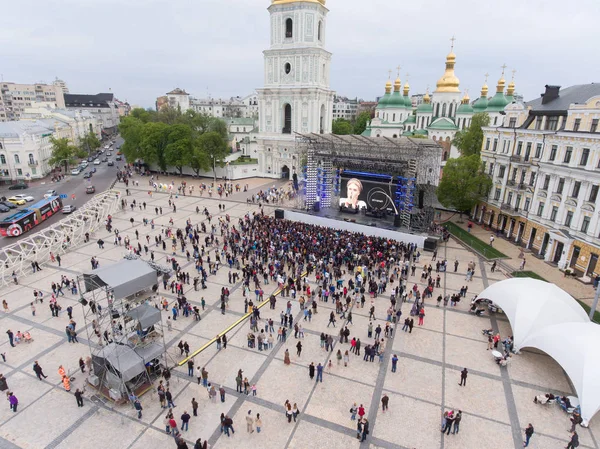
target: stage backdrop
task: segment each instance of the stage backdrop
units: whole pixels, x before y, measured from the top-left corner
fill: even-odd
[[[384,209],[393,214],[394,210],[392,202],[384,193],[394,200],[396,185],[392,182],[381,182],[352,175],[341,173],[340,198],[340,203],[353,194],[348,191],[348,181],[352,179],[358,179],[363,187],[359,194],[358,199],[361,205],[365,205],[371,209]],[[356,183],[351,183],[352,188],[355,188]]]

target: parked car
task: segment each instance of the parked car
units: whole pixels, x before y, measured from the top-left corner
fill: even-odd
[[[107,157],[103,157],[101,161],[102,162],[107,162],[108,160],[108,158]]]
[[[89,165],[87,161],[82,161],[80,165],[81,166],[85,168]]]
[[[109,149],[110,147],[108,144],[104,146],[104,149]]]
[[[24,194],[17,194],[19,195],[14,195],[15,198],[19,198],[24,200],[27,202],[31,202],[35,200],[35,199],[33,196]]]
[[[110,160],[108,160],[107,165],[110,166],[114,166],[114,161]]]
[[[23,199],[14,197],[10,197],[9,199],[8,197],[8,201],[16,205],[22,205],[26,204],[26,201]]]
[[[119,155],[116,156],[116,161],[121,161],[122,159],[123,158]]]
[[[44,193],[44,198],[46,198],[46,199],[53,196],[58,196],[58,194],[56,190],[50,189],[52,190],[47,190],[45,194]]]
[[[11,209],[3,204],[0,204],[0,212],[9,212],[10,210]]]
[[[26,189],[29,187],[28,184],[24,183],[16,183],[18,184],[11,185],[9,188],[9,190],[13,190]]]
[[[88,179],[92,177],[92,173],[90,172],[86,172],[83,177],[84,179]]]
[[[77,208],[73,205],[65,205],[62,210],[63,214],[69,214],[75,211],[76,209]]]
[[[95,159],[94,158],[90,156],[90,157],[87,158],[88,163],[89,162],[91,162]]]
[[[79,175],[81,172],[82,171],[78,168],[71,170],[71,175]]]
[[[10,209],[15,209],[17,207],[16,205],[12,203],[7,200],[4,200],[0,202],[1,205],[5,205],[4,206],[9,208]]]
[[[95,191],[95,186],[91,185],[93,186],[87,186],[86,189],[86,193],[89,194],[95,193],[96,189]]]
[[[90,173],[96,173],[97,170],[96,167],[93,167],[90,171]]]

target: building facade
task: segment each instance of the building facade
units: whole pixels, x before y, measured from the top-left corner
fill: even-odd
[[[47,103],[59,108],[65,108],[64,94],[62,86],[52,84],[50,85],[41,83],[31,84],[20,84],[9,82],[2,82],[0,85],[0,122],[19,120],[23,111],[27,108],[43,103]]]
[[[70,132],[68,136],[61,137],[68,137],[73,144],[78,145],[81,139],[90,132],[94,133],[99,138],[101,138],[101,128],[99,123],[95,116],[88,111],[78,111],[62,109],[57,109],[46,106],[44,107],[27,108],[22,114],[21,121],[28,120],[41,121],[50,124],[59,123],[69,128]]]
[[[331,133],[334,92],[330,88],[330,73],[331,53],[325,49],[327,26],[326,17],[329,11],[325,6],[325,0],[272,0],[268,10],[270,14],[270,48],[264,51],[264,66],[265,70],[264,87],[257,90],[259,109],[259,132],[256,136],[260,172],[267,177],[291,177],[293,173],[299,169],[299,156],[296,151],[295,133]]]
[[[354,121],[358,115],[359,99],[349,99],[345,97],[336,96],[334,97],[333,112],[333,119],[343,119],[349,121]]]
[[[81,94],[64,94],[65,108],[70,111],[87,111],[95,117],[101,130],[101,135],[107,135],[117,133],[117,127],[120,122],[119,108],[115,102],[114,94],[110,93],[100,93],[95,95]]]
[[[157,98],[156,103],[156,109],[160,110],[165,107],[180,108],[183,113],[190,108],[196,112],[218,118],[258,118],[259,109],[257,93],[253,93],[244,97],[236,96],[228,99],[214,98],[199,99],[192,96],[183,89],[177,88],[163,96]]]
[[[505,108],[505,115],[498,125],[484,128],[484,141],[481,155],[486,168],[494,183],[486,202],[474,209],[474,217],[545,260],[563,269],[570,268],[590,278],[600,273],[600,199],[598,193],[600,186],[600,133],[598,127],[600,119],[600,84],[574,85],[561,90],[559,86],[547,86],[541,97],[527,103],[513,102]]]

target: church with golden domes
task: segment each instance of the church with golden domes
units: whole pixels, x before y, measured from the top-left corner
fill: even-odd
[[[459,88],[460,82],[455,73],[456,56],[452,48],[446,59],[445,72],[437,82],[435,91],[430,95],[428,90],[423,98],[423,103],[414,108],[409,93],[410,87],[407,81],[403,87],[399,75],[392,86],[391,80],[387,81],[384,94],[379,101],[375,111],[375,115],[363,133],[364,136],[393,138],[421,136],[429,138],[441,144],[444,149],[442,160],[459,156],[459,152],[451,143],[457,131],[468,128],[475,113],[486,112],[490,115],[490,125],[498,125],[502,123],[501,116],[506,106],[513,102],[515,83],[511,81],[505,95],[504,91],[506,84],[503,71],[497,86],[496,94],[488,100],[488,86],[484,82],[480,97],[471,104],[468,93],[462,94]]]

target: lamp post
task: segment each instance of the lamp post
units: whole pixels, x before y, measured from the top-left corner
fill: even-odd
[[[216,159],[214,155],[211,155],[211,156],[213,160],[213,167],[214,183],[215,188],[216,186]]]
[[[590,308],[589,319],[593,321],[596,309],[597,309],[598,304],[600,296],[600,285],[596,286],[596,291],[593,303],[591,309]]]

